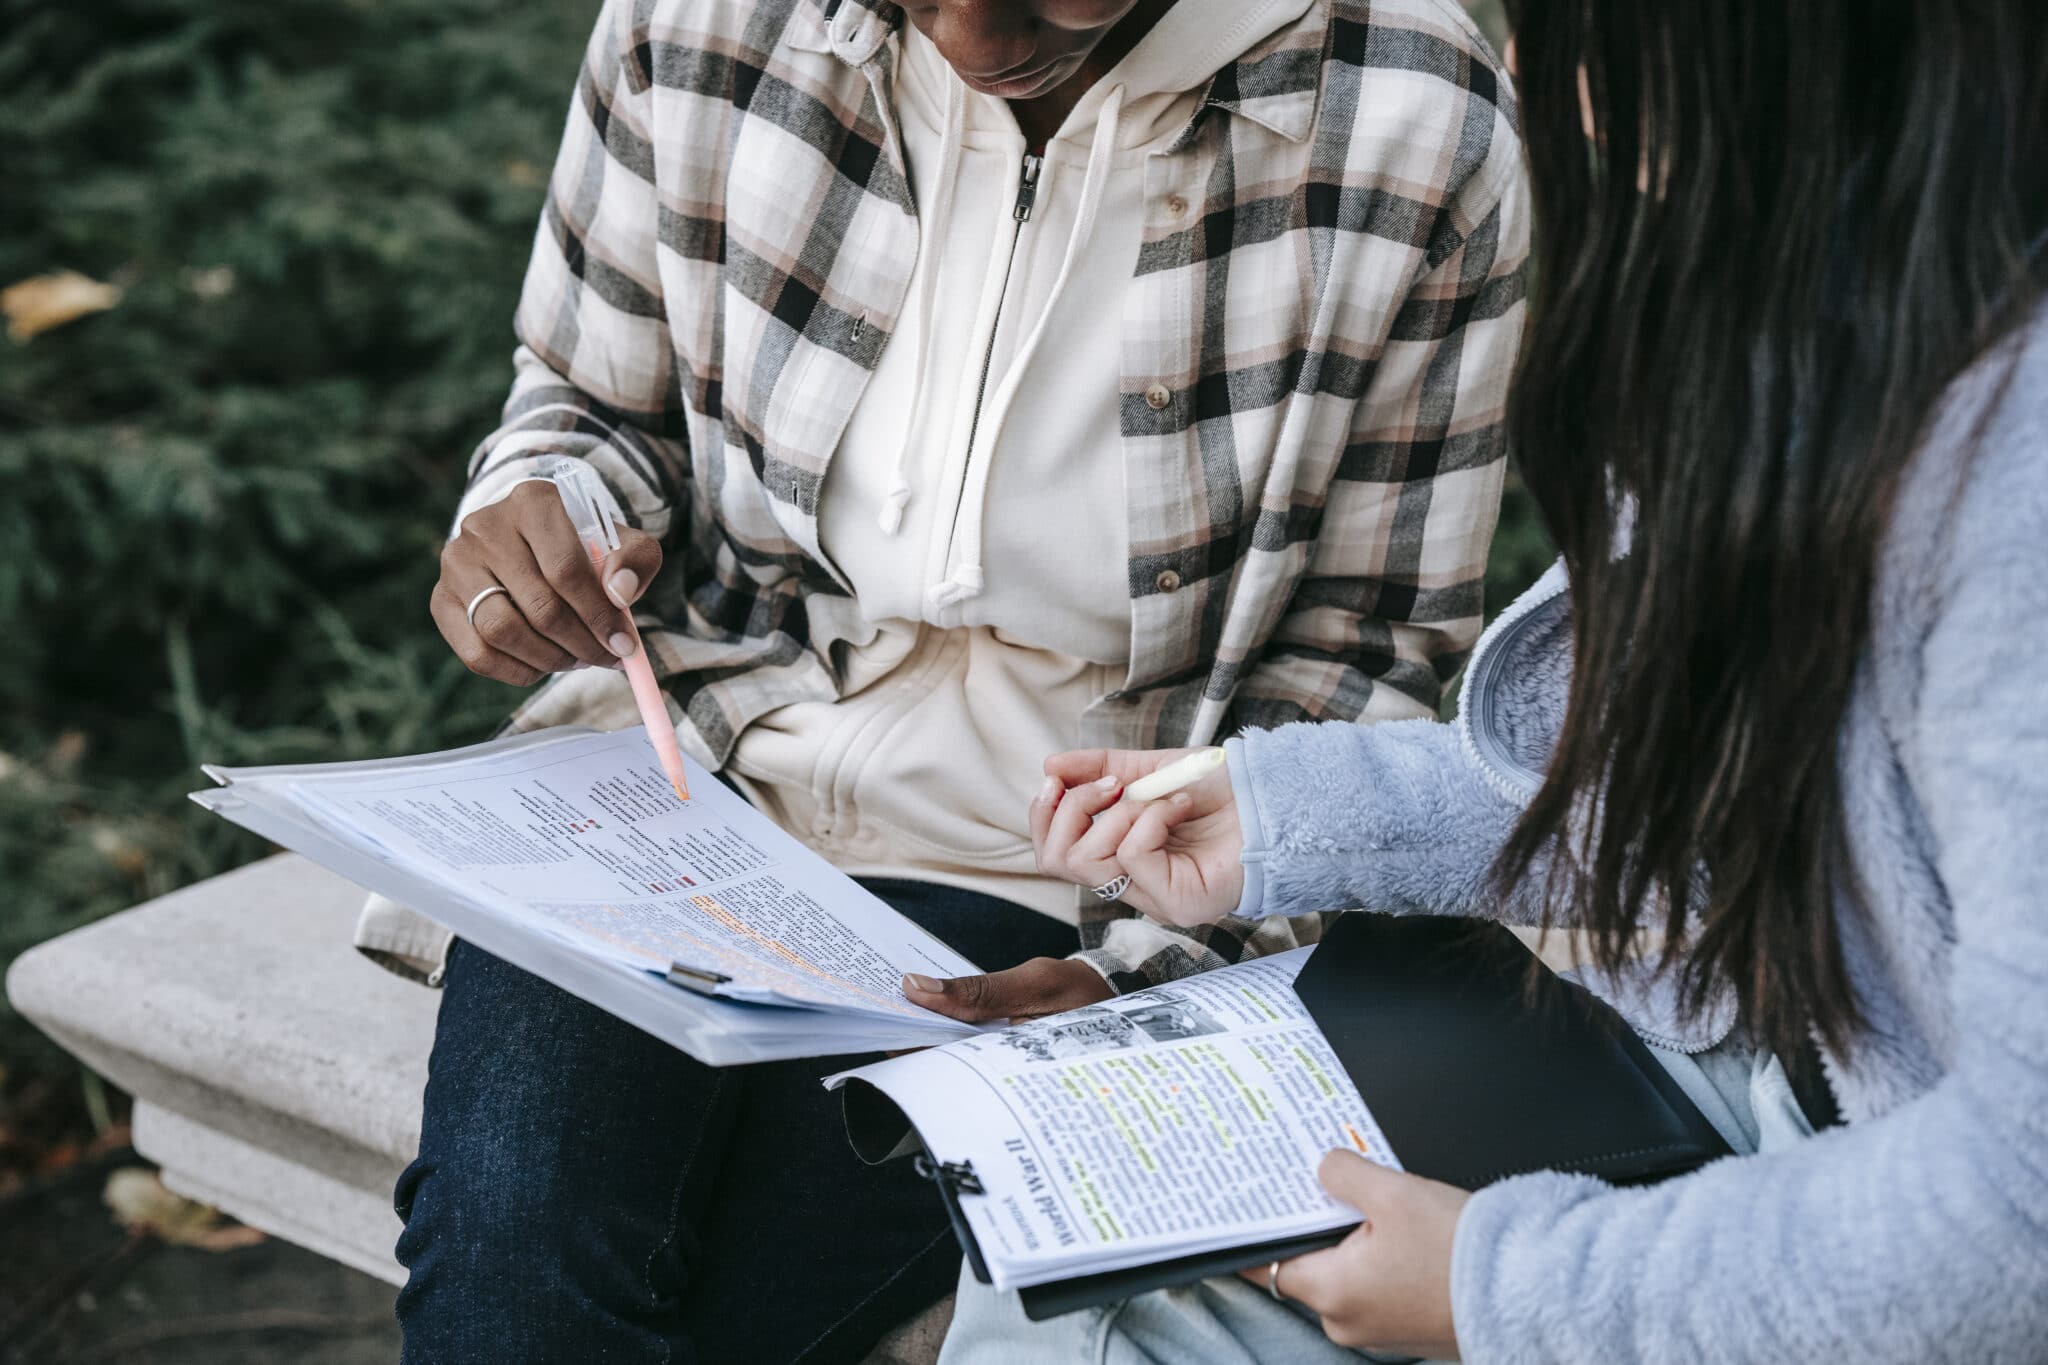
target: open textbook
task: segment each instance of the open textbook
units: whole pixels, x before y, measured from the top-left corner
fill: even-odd
[[[444,753],[366,762],[289,767],[206,769],[221,787],[192,794],[206,808],[433,918],[460,936],[713,1065],[912,1048],[972,1035],[977,1030],[906,1001],[899,985],[905,971],[947,978],[980,970],[820,858],[700,767],[689,765],[690,800],[680,801],[640,729],[610,733],[563,727]]]
[[[843,1092],[849,1136],[869,1161],[921,1146],[920,1167],[938,1186],[972,1270],[1041,1317],[1330,1245],[1358,1216],[1320,1189],[1315,1167],[1332,1147],[1469,1189],[1523,1170],[1575,1170],[1617,1181],[1661,1179],[1727,1152],[1727,1145],[1619,1016],[1580,987],[1548,976],[1532,987],[1529,951],[1504,927],[1452,918],[1344,915],[1316,947],[1245,962],[1008,1028],[964,1025],[909,1003],[899,992],[904,972],[950,977],[977,971],[693,764],[687,801],[678,797],[641,733],[555,729],[440,754],[359,763],[208,771],[222,786],[193,795],[198,804],[436,919],[464,938],[712,1065],[922,1048],[827,1078]]]
[[[910,1119],[931,1159],[925,1168],[944,1191],[975,1274],[1001,1290],[1037,1286],[1236,1248],[1325,1244],[1359,1220],[1356,1212],[1332,1199],[1316,1181],[1317,1162],[1334,1147],[1400,1168],[1368,1105],[1293,989],[1311,949],[1302,948],[1137,992],[1093,1006],[840,1073],[827,1085],[873,1086]],[[849,1124],[861,1146],[859,1097],[849,1095]]]
[[[1661,1179],[1693,1168],[1730,1150],[1674,1078],[1604,1002],[1541,968],[1507,928],[1468,919],[1347,914],[1314,947],[1233,965],[1102,1003],[842,1072],[826,1082],[842,1088],[849,1136],[869,1161],[921,1145],[920,1170],[938,1186],[974,1274],[1001,1289],[1018,1289],[1027,1315],[1040,1318],[1299,1254],[1338,1241],[1359,1215],[1324,1193],[1315,1172],[1331,1148],[1468,1189],[1529,1170],[1571,1170],[1622,1183]]]

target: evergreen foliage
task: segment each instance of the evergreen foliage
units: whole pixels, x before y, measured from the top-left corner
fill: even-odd
[[[0,0],[1,285],[64,267],[121,287],[119,306],[19,342],[0,340],[0,699],[0,963],[51,934],[259,854],[261,845],[180,799],[203,781],[195,765],[331,759],[422,749],[480,737],[513,700],[510,690],[469,678],[444,648],[425,615],[437,547],[469,447],[492,426],[509,377],[509,316],[568,93],[595,7],[589,0],[499,5],[473,0],[103,0],[87,7]],[[0,1061],[49,1060],[31,1031],[0,1016]]]
[[[594,0],[104,0],[81,6],[0,0],[0,285],[65,268],[120,287],[118,306],[0,348],[0,879],[0,965],[50,935],[261,854],[262,845],[181,799],[203,781],[196,765],[328,760],[422,750],[483,737],[515,700],[511,690],[470,678],[447,652],[425,614],[437,549],[469,449],[491,427],[509,377],[509,315]],[[57,1064],[38,1034],[0,1012],[0,1068]],[[1501,545],[1508,576],[1526,581],[1544,553],[1513,509]]]

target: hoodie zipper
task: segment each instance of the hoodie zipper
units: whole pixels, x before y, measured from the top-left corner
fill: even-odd
[[[1013,220],[1020,225],[1019,229],[1013,232],[1005,265],[1002,299],[1006,304],[1009,279],[1013,272],[1018,240],[1021,235],[1021,224],[1029,222],[1036,195],[1044,158],[1027,152],[1022,159],[1019,182],[1013,205]],[[974,417],[969,433],[969,450],[971,454],[973,440],[978,428],[992,364],[994,344],[999,329],[1002,308],[999,304],[997,317],[990,330],[977,389]]]
[[[1023,157],[1019,184],[1013,210],[1013,218],[1021,224],[1029,220],[1044,159],[1028,152]]]
[[[1027,151],[1022,158],[1018,185],[1013,203],[1012,218],[1020,227],[1013,232],[1004,266],[1004,276],[997,316],[990,327],[977,387],[973,416],[968,433],[966,463],[962,468],[963,491],[982,414],[1003,307],[1007,305],[1007,295],[1022,225],[1030,220],[1044,159]],[[948,531],[946,553],[941,562],[941,574],[950,563],[961,507],[956,502]]]

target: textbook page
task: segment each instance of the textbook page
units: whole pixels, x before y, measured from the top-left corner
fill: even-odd
[[[857,1077],[881,1089],[909,1116],[933,1159],[970,1163],[985,1192],[959,1200],[997,1289],[1009,1289],[1226,1248],[1338,1229],[1357,1222],[1359,1214],[1326,1195],[1315,1176],[1326,1151],[1343,1147],[1398,1170],[1398,1163],[1352,1082],[1291,988],[1311,949],[1304,948],[1183,979],[1085,1008],[834,1075],[828,1087]]]
[[[597,957],[663,975],[676,963],[696,971],[699,988],[727,999],[881,1017],[952,1038],[975,1031],[905,1000],[899,984],[905,971],[952,977],[980,970],[855,883],[700,768],[689,765],[690,801],[679,801],[640,729],[440,759],[351,771],[275,771],[253,779],[281,792],[322,825],[499,913],[515,916]]]

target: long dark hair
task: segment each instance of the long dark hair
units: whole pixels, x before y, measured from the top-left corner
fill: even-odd
[[[1495,869],[1505,885],[1551,854],[1547,915],[1586,927],[1609,966],[1631,951],[1638,929],[1658,929],[1694,1008],[1718,980],[1732,983],[1751,1034],[1790,1057],[1810,1026],[1836,1045],[1861,1022],[1842,954],[1836,906],[1860,904],[1846,857],[1836,744],[1870,621],[1873,580],[1897,487],[1944,387],[2028,312],[2044,285],[2035,245],[2048,217],[2048,3],[2043,0],[1511,0],[1537,227],[1532,328],[1509,419],[1525,477],[1569,565],[1576,636],[1573,692],[1554,763]]]

